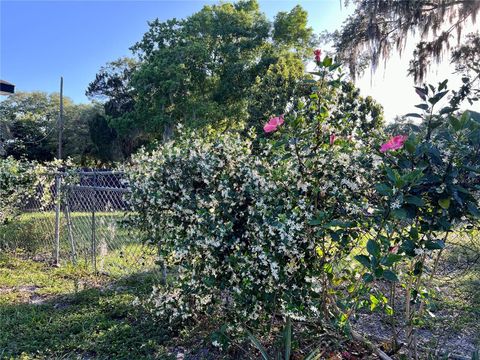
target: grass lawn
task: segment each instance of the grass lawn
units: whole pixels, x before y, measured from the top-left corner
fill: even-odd
[[[93,243],[92,230],[92,214],[88,212],[71,212],[71,227],[67,226],[65,215],[61,213],[60,234],[60,260],[64,263],[72,260],[72,242],[76,261],[87,267],[93,267],[94,260],[97,271],[115,275],[124,275],[135,270],[148,269],[154,267],[156,247],[142,244],[139,234],[124,228],[121,224],[125,217],[123,212],[95,212],[95,238]],[[46,259],[53,259],[55,235],[55,212],[49,211],[24,213],[11,222],[0,226],[0,249],[8,249],[14,252],[19,249],[32,256],[42,257]],[[96,258],[92,258],[92,249],[95,249]]]
[[[123,272],[93,273],[91,267],[66,263],[57,268],[44,261],[35,261],[28,252],[12,254],[0,251],[0,359],[183,359],[188,360],[257,359],[242,352],[223,354],[211,346],[212,322],[207,319],[195,328],[178,330],[175,334],[153,318],[150,311],[142,305],[133,305],[148,298],[154,285],[159,285],[159,272],[143,272],[126,276]],[[435,317],[428,319],[420,331],[421,344],[429,348],[462,355],[467,358],[480,344],[480,305],[478,296],[480,289],[479,239],[475,236],[469,240],[461,238],[451,242],[444,254],[444,260],[434,280],[434,292],[431,311]],[[387,336],[389,327],[388,319],[380,314],[366,313],[363,325],[359,322],[360,330],[375,339],[375,335]],[[121,265],[121,253],[111,251],[111,257],[104,260]],[[339,354],[344,348],[343,339],[334,348],[333,354]],[[292,360],[299,360],[303,357],[297,356]],[[367,325],[374,325],[372,332]],[[326,359],[342,359],[327,356]],[[305,339],[294,338],[303,343]]]
[[[163,344],[170,336],[160,324],[154,322],[149,313],[143,307],[132,305],[136,298],[142,299],[149,296],[153,282],[158,282],[154,273],[144,273],[121,279],[103,276],[94,276],[76,268],[67,266],[60,268],[51,267],[43,263],[4,255],[0,255],[0,359],[146,359],[151,358],[170,359]]]
[[[225,354],[211,345],[211,333],[218,328],[208,319],[194,327],[173,332],[154,319],[148,309],[134,303],[148,298],[154,285],[159,283],[158,273],[148,272],[121,278],[106,276],[95,276],[76,267],[66,266],[58,268],[28,259],[4,254],[0,256],[0,359],[124,359],[245,360],[256,360],[260,356],[251,349],[247,351],[235,348]],[[345,339],[328,337],[322,340],[331,355],[324,358],[340,360],[338,356],[344,348]],[[302,360],[302,356],[296,355],[291,360]]]

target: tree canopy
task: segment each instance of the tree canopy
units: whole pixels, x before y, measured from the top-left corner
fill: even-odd
[[[185,19],[173,19],[163,22],[157,19],[149,23],[149,28],[141,40],[132,46],[133,55],[139,60],[121,59],[102,68],[87,90],[87,96],[105,99],[105,111],[111,125],[122,136],[129,136],[132,150],[148,141],[165,139],[171,137],[174,125],[182,124],[195,128],[207,128],[217,131],[243,128],[246,123],[258,121],[255,117],[285,111],[288,96],[304,73],[303,59],[312,51],[315,39],[312,29],[307,26],[307,13],[298,5],[288,12],[280,12],[271,23],[260,10],[256,0],[205,6],[200,11]],[[283,99],[270,108],[259,111],[258,107],[249,103],[251,99],[256,97],[265,76],[272,77],[272,70],[276,75],[282,85],[274,89]]]
[[[15,158],[42,161],[50,161],[56,157],[58,144],[58,124],[60,99],[58,93],[49,94],[42,92],[18,92],[0,102],[0,144],[1,156],[11,156]],[[64,156],[69,157],[77,163],[84,166],[95,163],[106,163],[121,159],[111,151],[116,137],[115,131],[107,126],[103,114],[103,108],[99,103],[87,104],[75,104],[68,97],[64,97],[64,131],[63,142]],[[103,118],[103,123],[98,120]]]
[[[341,59],[349,65],[352,76],[356,76],[370,65],[375,69],[382,60],[387,60],[394,51],[402,52],[407,38],[410,34],[420,34],[421,40],[417,45],[410,67],[410,72],[417,82],[423,80],[426,71],[433,61],[439,61],[446,51],[456,44],[460,45],[462,31],[467,21],[475,21],[480,8],[480,2],[468,0],[351,0],[355,7],[355,13],[347,19],[341,30],[333,34],[336,50]],[[428,37],[433,35],[433,39]]]

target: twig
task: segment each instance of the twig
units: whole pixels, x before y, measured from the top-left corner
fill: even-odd
[[[353,330],[352,329],[351,334],[354,340],[364,343],[367,347],[375,353],[383,360],[394,360],[384,352],[377,347],[357,332]]]

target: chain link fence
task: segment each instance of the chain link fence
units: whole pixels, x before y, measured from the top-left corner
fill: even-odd
[[[16,221],[5,227],[0,236],[4,238],[3,244],[8,243],[11,249],[21,248],[33,254],[35,259],[59,263],[70,262],[77,266],[81,266],[97,272],[113,275],[121,275],[155,268],[156,249],[153,245],[144,243],[139,232],[125,225],[125,220],[131,212],[125,198],[129,191],[125,181],[125,173],[117,171],[75,171],[76,172],[50,174],[24,201],[21,214]]]

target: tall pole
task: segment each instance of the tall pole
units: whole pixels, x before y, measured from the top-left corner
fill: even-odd
[[[60,222],[61,200],[61,175],[60,173],[61,169],[58,169],[55,179],[56,200],[55,213],[55,250],[54,254],[55,258],[55,264],[58,266],[60,262]],[[62,159],[63,123],[63,77],[61,77],[60,84],[60,112],[58,122],[58,160]]]
[[[58,159],[62,159],[62,152],[63,132],[63,77],[61,77],[60,82],[60,113],[58,123]]]

